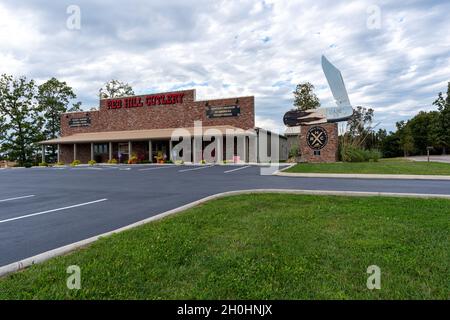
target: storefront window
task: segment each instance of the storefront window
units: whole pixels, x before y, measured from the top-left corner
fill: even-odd
[[[94,154],[107,154],[108,152],[108,144],[94,144]]]

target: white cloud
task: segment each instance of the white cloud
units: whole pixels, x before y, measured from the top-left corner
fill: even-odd
[[[374,107],[376,116],[382,121],[382,126],[392,129],[396,121],[410,117],[419,110],[429,107],[439,91],[445,91],[450,72],[450,20],[446,18],[450,8],[448,1],[414,1],[398,2],[378,1],[382,21],[380,30],[369,30],[366,25],[368,7],[374,3],[370,0],[347,2],[306,0],[302,1],[279,0],[261,1],[143,1],[137,0],[111,5],[106,1],[78,1],[82,14],[81,31],[66,30],[67,7],[72,1],[22,1],[4,0],[0,6],[0,71],[19,75],[23,74],[41,81],[55,76],[71,84],[87,107],[97,103],[96,95],[100,86],[110,78],[118,78],[132,84],[139,93],[177,88],[196,87],[199,97],[205,98],[248,95],[256,95],[257,124],[268,129],[283,128],[282,115],[292,106],[292,92],[296,84],[303,81],[312,82],[323,105],[331,105],[333,100],[320,65],[320,57],[323,53],[342,70],[352,104]]]

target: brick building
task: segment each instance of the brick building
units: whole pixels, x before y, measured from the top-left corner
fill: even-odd
[[[113,159],[126,164],[131,156],[137,157],[139,161],[159,162],[162,156],[164,160],[174,160],[180,155],[172,152],[179,140],[190,139],[194,151],[193,141],[196,134],[204,135],[210,132],[220,132],[223,136],[217,146],[223,149],[222,160],[235,160],[238,155],[236,144],[229,145],[238,135],[245,140],[245,154],[240,156],[239,160],[247,162],[270,161],[271,139],[267,139],[269,153],[262,156],[257,152],[260,148],[260,132],[265,131],[255,127],[255,109],[253,96],[196,101],[195,90],[179,91],[100,100],[99,110],[66,113],[61,116],[61,137],[41,142],[44,151],[46,145],[58,145],[58,162],[69,163],[76,159],[86,164],[90,159],[100,163]],[[269,133],[277,137],[279,144],[278,152],[280,160],[287,159],[287,146],[285,136]],[[204,156],[195,157],[195,150],[190,158],[192,162],[200,161]],[[180,139],[174,139],[174,129],[182,129],[183,133],[178,135]],[[208,144],[208,140],[201,142],[200,152],[204,151]],[[200,134],[195,126],[201,120]],[[227,140],[230,135],[234,137]],[[219,161],[218,154],[215,159]]]

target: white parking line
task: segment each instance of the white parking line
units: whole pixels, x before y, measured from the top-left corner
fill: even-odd
[[[23,199],[33,197],[36,195],[29,195],[25,196],[17,197],[5,199],[0,200],[0,202],[12,201],[15,200]]]
[[[45,214],[69,209],[88,205],[100,202],[106,201],[107,199],[106,198],[88,202],[74,205],[55,209],[48,210],[40,212],[25,215],[17,217],[7,219],[3,220],[0,220],[0,224],[12,221],[26,218]]]
[[[214,165],[209,165],[207,166],[202,166],[194,168],[180,170],[177,172],[183,172],[192,171],[204,169],[212,167],[214,167]]]
[[[160,166],[162,167],[158,167],[148,168],[140,169],[137,171],[145,171],[154,170],[165,169],[173,167],[174,166]]]
[[[245,167],[241,167],[225,171],[223,172],[225,173],[229,173],[240,170],[251,167],[252,166],[243,166]]]

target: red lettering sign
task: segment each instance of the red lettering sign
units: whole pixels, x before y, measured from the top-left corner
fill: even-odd
[[[118,109],[122,107],[122,100],[118,99],[114,99],[116,100],[108,100],[107,105],[109,110],[110,109]]]
[[[184,93],[173,93],[169,94],[165,94],[149,95],[143,97],[141,96],[128,97],[124,98],[112,99],[107,100],[107,109],[133,108],[142,107],[144,106],[144,101],[146,106],[165,105],[171,105],[178,104],[183,102]]]
[[[143,106],[143,101],[142,103],[141,97],[130,97],[128,98],[124,98],[123,100],[125,103],[124,107],[126,108],[130,108],[141,107]]]

